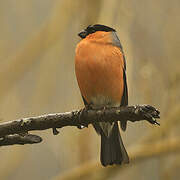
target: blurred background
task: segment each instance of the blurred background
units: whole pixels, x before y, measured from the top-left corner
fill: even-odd
[[[180,148],[178,144],[180,140],[180,67],[180,25],[179,21],[180,13],[180,1],[156,0],[147,1],[141,0],[98,0],[38,0],[24,1],[0,0],[0,85],[0,118],[1,122],[19,118],[40,115],[45,113],[62,112],[69,111],[83,107],[82,101],[75,77],[74,64],[75,47],[79,40],[77,33],[90,24],[101,23],[115,28],[123,46],[126,57],[129,94],[129,104],[150,104],[161,110],[161,127],[155,127],[144,121],[136,123],[128,123],[128,129],[122,133],[124,143],[132,159],[131,164],[123,167],[102,168],[99,164],[100,140],[91,126],[82,130],[68,127],[60,130],[60,134],[56,136],[52,135],[52,130],[33,132],[43,137],[43,143],[32,145],[1,147],[0,152],[1,161],[0,166],[0,180],[25,180],[92,179],[105,179],[172,180],[180,178]],[[158,145],[163,143],[165,145],[156,152]],[[144,144],[149,144],[148,148],[140,148]],[[145,154],[142,158],[140,154]],[[147,149],[149,154],[146,154]]]

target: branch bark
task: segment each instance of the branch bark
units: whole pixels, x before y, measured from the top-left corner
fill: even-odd
[[[12,121],[9,121],[4,123],[0,123],[0,137],[5,141],[7,136],[9,139],[10,137],[6,135],[9,135],[27,133],[29,132],[27,131],[40,130],[45,130],[51,128],[53,128],[53,133],[56,134],[59,132],[55,128],[60,128],[68,126],[74,126],[79,127],[83,126],[88,127],[89,124],[92,124],[96,122],[105,122],[126,121],[128,120],[132,122],[138,121],[145,120],[152,124],[159,124],[156,120],[155,118],[160,118],[160,112],[156,109],[153,107],[149,105],[135,105],[137,106],[132,106],[113,108],[95,110],[86,108],[82,110],[78,110],[70,112],[50,114],[34,117],[24,118]],[[14,140],[14,144],[20,144],[16,142],[18,137],[14,136],[15,142]],[[29,143],[29,138],[26,143],[23,144],[25,144]],[[35,142],[36,143],[41,142],[40,140]],[[13,136],[11,136],[11,141],[13,138]],[[31,144],[33,141],[32,139]],[[26,139],[25,137],[24,140]],[[12,145],[12,140],[11,143]]]
[[[42,138],[36,135],[28,134],[21,135],[19,134],[16,134],[12,135],[8,135],[2,138],[0,138],[0,146],[4,146],[17,144],[20,145],[29,144],[40,143],[42,140]]]

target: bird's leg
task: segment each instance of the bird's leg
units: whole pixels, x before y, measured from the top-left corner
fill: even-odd
[[[79,121],[80,123],[82,118],[83,119],[84,114],[89,110],[93,109],[92,104],[86,104],[84,108],[79,111]],[[84,124],[82,125],[78,125],[77,127],[78,129],[82,129],[86,127],[88,127],[88,125]]]
[[[96,108],[96,110],[99,110],[105,112],[105,111],[108,107],[107,106],[104,106]]]
[[[86,104],[84,109],[86,110],[86,111],[94,109],[93,108],[93,104],[91,102],[90,104]]]

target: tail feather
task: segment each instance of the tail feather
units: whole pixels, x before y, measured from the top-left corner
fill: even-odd
[[[118,124],[117,122],[113,124],[113,127],[111,132],[109,136],[107,137],[101,130],[101,162],[103,166],[105,166],[115,164],[129,163],[129,158],[122,141],[119,130]]]

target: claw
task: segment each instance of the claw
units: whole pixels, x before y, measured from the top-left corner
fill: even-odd
[[[81,120],[83,117],[84,113],[86,113],[86,111],[87,111],[92,108],[91,107],[90,105],[86,105],[88,106],[84,106],[86,107],[82,109],[79,111],[79,122],[81,122]],[[77,127],[78,129],[82,129],[86,127],[88,127],[88,125],[84,124],[82,125],[78,125]]]

